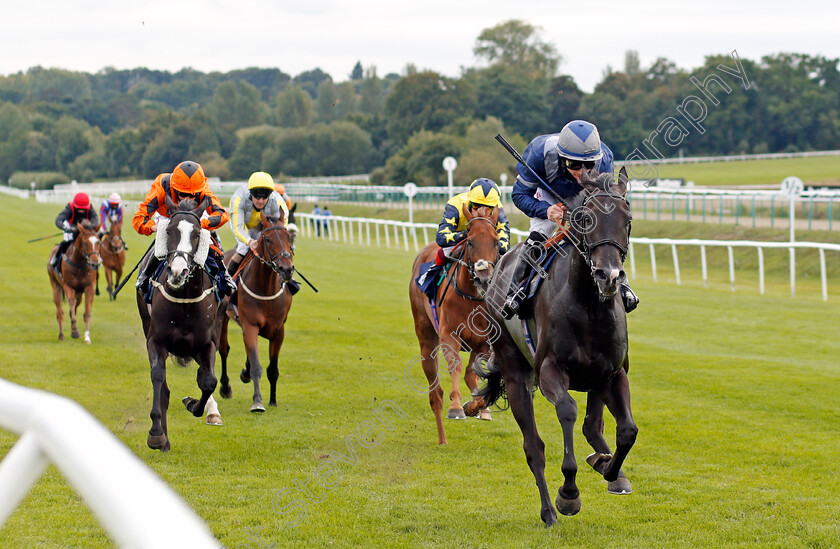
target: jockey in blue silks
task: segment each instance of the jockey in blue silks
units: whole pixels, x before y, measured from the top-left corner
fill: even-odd
[[[583,168],[590,169],[597,166],[600,173],[614,173],[613,153],[606,144],[602,143],[596,126],[584,120],[575,120],[565,125],[560,133],[540,135],[534,138],[524,151],[523,158],[528,167],[518,163],[517,168],[518,176],[512,190],[513,203],[530,218],[530,234],[519,254],[502,313],[505,318],[509,319],[518,314],[524,295],[520,288],[529,272],[531,263],[526,258],[539,256],[540,248],[548,237],[552,235],[562,221],[566,208],[544,188],[531,169],[558,195],[564,199],[573,197],[584,189],[579,183]],[[625,280],[621,285],[621,292],[626,311],[630,313],[637,305],[639,301]]]

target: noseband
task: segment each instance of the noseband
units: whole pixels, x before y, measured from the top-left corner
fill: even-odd
[[[265,259],[254,251],[254,255],[265,265],[278,275],[282,275],[282,271],[280,265],[276,260],[290,259],[293,254],[286,250],[276,231],[283,230],[287,230],[286,225],[273,225],[262,230],[261,235],[261,239],[268,239],[268,232],[271,231],[276,237],[276,239],[282,251]],[[266,243],[263,241],[263,249],[267,251]]]

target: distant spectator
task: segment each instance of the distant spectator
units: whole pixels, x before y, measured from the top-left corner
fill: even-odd
[[[325,238],[329,238],[329,232],[330,228],[328,219],[323,219],[323,229]],[[332,214],[328,207],[329,206],[325,206],[322,212],[322,214],[325,218],[333,215]]]
[[[321,222],[319,219],[315,219],[316,236],[319,237],[321,236]],[[323,214],[321,210],[316,203],[313,208],[312,213],[315,216],[319,216]]]

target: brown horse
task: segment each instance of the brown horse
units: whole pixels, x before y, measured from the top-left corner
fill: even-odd
[[[47,266],[59,328],[59,340],[64,341],[63,322],[62,297],[66,297],[71,320],[71,337],[78,338],[80,334],[77,325],[77,309],[83,293],[85,298],[85,310],[84,314],[85,330],[84,343],[91,344],[90,329],[91,310],[94,297],[94,288],[99,266],[101,262],[100,251],[100,244],[95,228],[86,220],[77,225],[78,235],[59,262],[60,274],[50,267],[58,246],[52,250]]]
[[[262,228],[256,252],[251,252],[243,259],[237,278],[238,291],[231,297],[237,301],[239,322],[241,326],[247,357],[245,367],[240,373],[242,383],[253,381],[254,391],[251,412],[265,412],[259,385],[262,374],[262,367],[259,359],[258,336],[269,340],[269,363],[267,374],[270,384],[270,406],[276,406],[276,386],[279,373],[277,364],[279,352],[285,336],[285,324],[292,302],[292,296],[287,286],[292,279],[293,269],[291,238],[283,219],[283,212],[278,219],[267,218],[261,211],[260,215]],[[219,348],[222,364],[220,395],[225,398],[230,398],[232,393],[227,372],[227,359],[230,347],[228,340],[228,322],[236,315],[231,306],[227,315],[219,315]],[[225,258],[228,262],[234,253],[234,249],[226,251]]]
[[[439,321],[436,329],[431,303],[415,283],[421,264],[434,259],[440,247],[434,242],[424,247],[414,261],[409,290],[411,307],[417,337],[420,345],[422,365],[428,384],[429,401],[436,420],[439,444],[447,444],[442,418],[443,391],[438,373],[438,363],[441,353],[446,360],[452,381],[447,419],[463,419],[468,415],[478,415],[482,419],[492,419],[483,399],[477,396],[477,378],[472,366],[488,357],[490,349],[487,340],[489,327],[484,309],[484,294],[489,285],[499,254],[497,227],[499,212],[498,208],[479,207],[471,211],[465,206],[462,213],[467,221],[467,236],[458,246],[460,250],[460,257],[453,256],[454,262],[437,290],[435,307]],[[470,352],[469,367],[465,370],[464,379],[473,396],[473,400],[462,406],[459,380],[463,367],[459,351]]]
[[[160,220],[153,253],[159,258],[167,260],[161,272],[150,281],[155,289],[150,306],[146,303],[141,292],[137,290],[137,303],[146,339],[153,388],[152,425],[146,442],[150,448],[168,452],[170,446],[166,417],[169,403],[170,391],[166,382],[166,361],[169,355],[174,355],[183,367],[193,359],[198,363],[197,383],[201,391],[201,399],[185,398],[183,403],[194,416],[201,417],[217,383],[214,371],[217,343],[215,324],[219,305],[214,292],[214,280],[204,267],[211,240],[210,232],[201,228],[200,216],[209,206],[210,198],[206,197],[200,205],[190,199],[181,200],[176,206],[167,194],[165,202],[172,217]],[[142,261],[148,263],[151,254]]]
[[[113,282],[117,283],[121,280],[125,261],[125,243],[121,236],[121,228],[122,222],[111,222],[109,232],[101,239],[101,250],[102,264],[105,275],[109,300],[114,300],[113,294],[112,273],[113,271],[115,277]],[[97,296],[99,278],[97,275]]]
[[[538,435],[533,408],[533,396],[536,386],[553,405],[562,428],[564,457],[561,468],[565,481],[559,490],[555,501],[557,512],[571,516],[581,509],[580,493],[575,482],[577,470],[573,442],[573,432],[578,408],[569,390],[587,392],[586,416],[583,423],[583,433],[595,451],[586,461],[608,481],[608,492],[619,494],[631,493],[630,483],[621,471],[622,464],[635,441],[638,429],[632,417],[627,372],[629,368],[627,323],[619,287],[625,276],[623,265],[629,243],[631,212],[626,196],[627,176],[623,168],[615,185],[612,174],[602,174],[595,180],[584,172],[581,183],[585,190],[566,202],[571,214],[571,226],[566,239],[572,243],[555,249],[557,255],[540,274],[545,277],[533,303],[533,315],[524,319],[531,327],[533,351],[524,338],[521,319],[503,320],[500,313],[516,258],[522,247],[513,250],[501,261],[488,291],[488,311],[499,330],[498,337],[493,339],[494,365],[481,373],[488,383],[481,393],[491,405],[506,393],[510,408],[522,432],[527,462],[535,478],[541,501],[541,519],[549,526],[556,522],[556,513],[549,494],[545,476],[545,445]],[[616,420],[616,453],[612,454],[603,436],[605,404]]]

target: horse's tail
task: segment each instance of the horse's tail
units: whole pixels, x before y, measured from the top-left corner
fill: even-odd
[[[478,361],[473,365],[473,371],[482,379],[486,382],[485,386],[479,390],[478,394],[485,402],[487,407],[494,405],[501,399],[506,402],[504,408],[507,408],[507,398],[504,381],[499,368],[495,362],[495,356],[493,354],[483,367]]]

